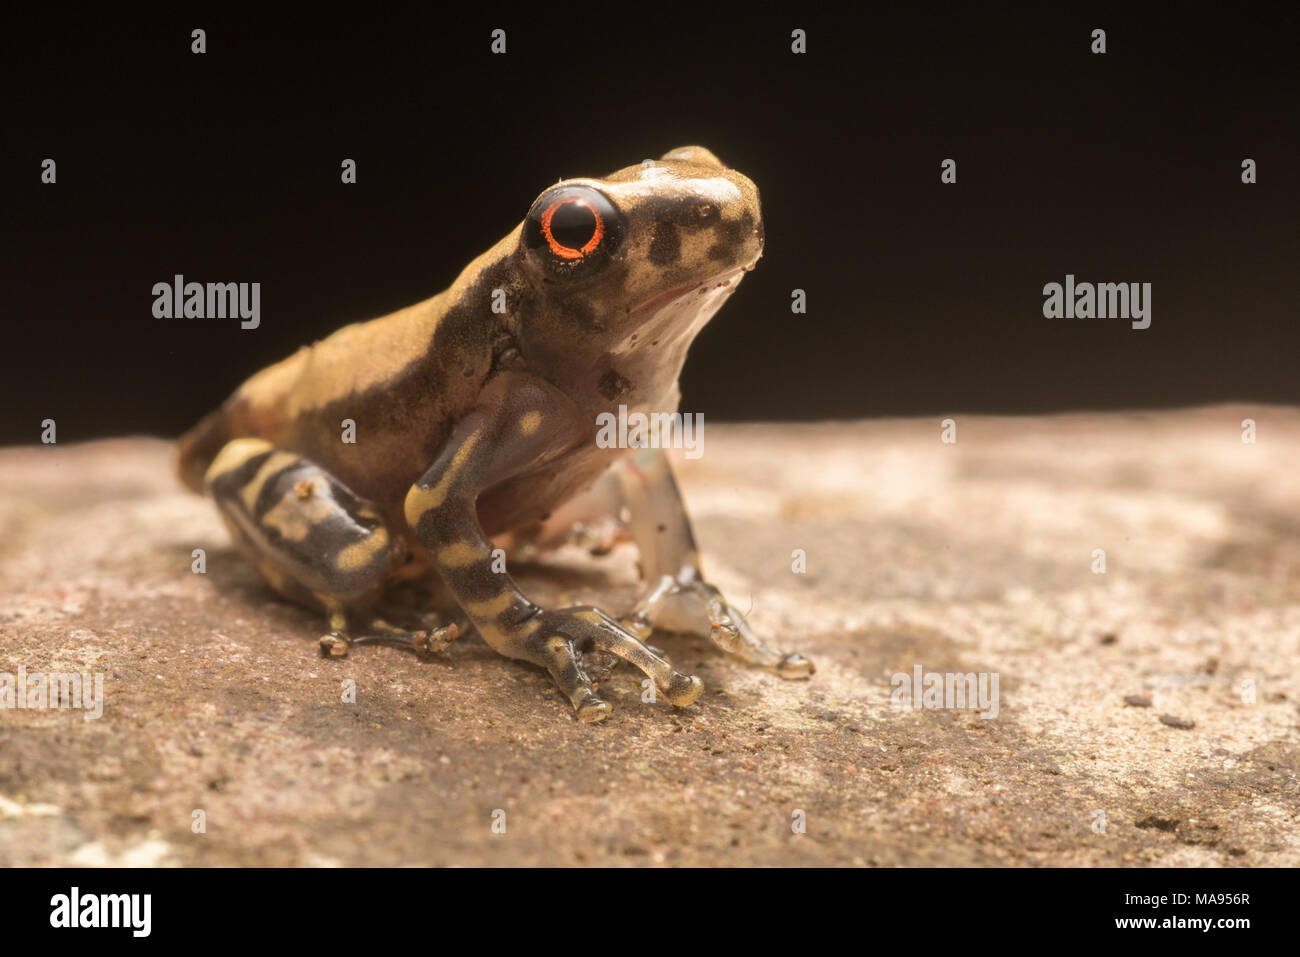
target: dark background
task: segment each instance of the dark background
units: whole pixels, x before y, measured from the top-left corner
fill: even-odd
[[[1232,399],[1297,403],[1299,93],[1295,5],[1145,12],[1088,5],[1070,13],[1001,6],[940,12],[874,12],[851,18],[724,12],[638,3],[602,9],[556,5],[548,18],[477,6],[462,18],[370,19],[364,6],[273,21],[260,12],[13,18],[4,29],[0,263],[0,442],[36,442],[41,418],[56,418],[61,441],[141,431],[174,436],[260,367],[350,321],[377,316],[431,296],[522,218],[537,193],[561,176],[598,175],[697,141],[754,179],[762,191],[767,238],[764,259],[696,342],[683,382],[683,408],[721,419],[803,419],[913,413],[1012,412],[1197,404]],[[1070,272],[1081,280],[1153,283],[1153,326],[1136,332],[1123,320],[1044,320],[1042,286]],[[179,272],[192,280],[262,282],[262,324],[152,318],[152,285]],[[339,184],[342,158],[358,160],[358,186]],[[790,314],[790,289],[808,290],[809,314]],[[489,31],[507,29],[509,53],[489,54]],[[940,185],[939,162],[958,160],[958,185]],[[809,30],[809,53],[789,53],[794,26]],[[42,158],[57,159],[58,185],[39,183]],[[194,26],[208,30],[207,55],[188,52]],[[1240,183],[1242,158],[1258,161],[1258,185]],[[1108,53],[1090,54],[1092,28],[1107,29]]]

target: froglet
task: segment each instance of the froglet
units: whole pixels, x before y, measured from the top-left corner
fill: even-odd
[[[356,643],[379,641],[433,653],[459,634],[456,621],[394,597],[421,585],[449,597],[493,650],[546,669],[582,721],[602,721],[611,709],[592,684],[621,658],[645,673],[668,703],[685,707],[701,696],[701,680],[678,672],[664,654],[645,642],[655,628],[700,634],[737,658],[793,679],[811,675],[812,662],[759,641],[738,609],[705,579],[687,513],[663,448],[609,448],[597,440],[598,416],[619,410],[671,413],[679,406],[678,380],[690,343],[761,257],[764,237],[756,186],[696,145],[600,178],[567,179],[542,191],[520,225],[468,265],[448,290],[390,315],[343,328],[254,375],[179,440],[178,471],[189,488],[210,494],[234,539],[275,591],[322,611],[328,622],[321,653],[341,657]],[[636,544],[646,588],[636,606],[620,617],[595,607],[542,608],[527,597],[507,572],[497,544],[543,549],[577,539],[599,554],[625,539]]]

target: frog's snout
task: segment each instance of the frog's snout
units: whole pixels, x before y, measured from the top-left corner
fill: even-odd
[[[692,196],[683,203],[694,214],[677,217],[677,224],[687,227],[684,233],[698,235],[703,245],[699,259],[714,267],[751,269],[763,251],[764,235],[757,186],[737,170],[719,167],[708,175],[695,179],[691,185]]]
[[[727,168],[722,174],[738,189],[739,198],[728,205],[720,231],[720,238],[735,245],[740,254],[739,261],[749,271],[763,252],[765,237],[758,190],[755,184],[742,174]]]

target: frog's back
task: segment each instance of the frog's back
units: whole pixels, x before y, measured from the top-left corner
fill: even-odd
[[[490,361],[490,336],[461,311],[447,308],[450,291],[381,318],[349,325],[250,377],[218,408],[180,438],[178,468],[183,481],[193,490],[202,491],[204,474],[223,446],[232,439],[250,437],[264,439],[280,449],[301,454],[341,478],[355,493],[386,507],[394,496],[400,497],[428,464],[430,452],[443,441],[453,419],[469,405]],[[345,441],[345,420],[352,420],[355,441]]]

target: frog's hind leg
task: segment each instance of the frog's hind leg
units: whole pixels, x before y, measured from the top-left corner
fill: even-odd
[[[398,558],[390,531],[377,509],[319,466],[295,453],[279,450],[262,439],[243,438],[230,441],[213,460],[204,480],[233,536],[273,588],[292,600],[325,611],[330,629],[320,640],[323,655],[344,656],[352,643],[377,642],[399,645],[420,652],[435,651],[455,636],[455,624],[443,628],[410,630],[391,625],[369,614]],[[354,629],[357,620],[366,624]]]

